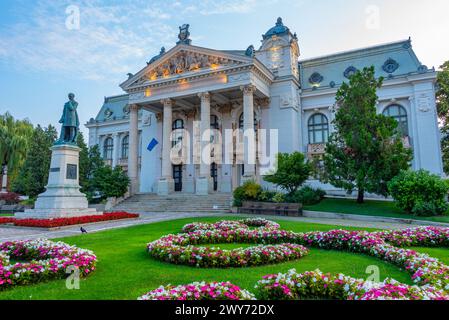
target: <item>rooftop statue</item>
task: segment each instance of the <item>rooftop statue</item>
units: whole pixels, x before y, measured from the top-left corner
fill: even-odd
[[[60,138],[56,144],[76,144],[76,142],[79,130],[79,119],[77,111],[78,103],[74,100],[75,96],[72,92],[68,94],[69,101],[65,103],[62,117],[59,121],[62,125],[61,134]]]

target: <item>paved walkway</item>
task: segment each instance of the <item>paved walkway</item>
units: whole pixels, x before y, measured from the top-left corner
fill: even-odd
[[[172,213],[160,212],[156,213],[140,212],[141,216],[139,219],[131,220],[121,220],[101,223],[85,226],[85,229],[90,233],[119,228],[123,228],[131,226],[185,218],[216,216],[231,216],[242,217],[245,215],[231,214],[203,213]],[[46,231],[35,229],[13,227],[15,228],[3,227],[0,226],[0,241],[45,238],[51,239],[72,236],[80,234],[79,226],[67,228],[60,230]],[[313,218],[301,217],[290,217],[268,216],[263,216],[264,218],[271,219],[286,220],[310,223],[325,224],[341,226],[348,226],[368,228],[385,229],[408,228],[410,225],[395,223],[361,221],[342,219]]]

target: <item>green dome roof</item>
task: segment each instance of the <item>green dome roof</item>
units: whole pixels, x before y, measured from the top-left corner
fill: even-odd
[[[264,39],[268,38],[274,35],[278,35],[287,33],[289,32],[289,28],[285,26],[284,25],[280,16],[277,20],[276,25],[268,30],[263,36],[263,40]]]

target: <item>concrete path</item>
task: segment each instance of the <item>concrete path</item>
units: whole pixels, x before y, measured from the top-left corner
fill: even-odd
[[[249,215],[235,214],[199,213],[172,213],[160,212],[156,213],[142,212],[136,212],[141,214],[140,219],[130,220],[122,220],[100,223],[92,225],[86,225],[85,229],[90,233],[113,229],[130,227],[131,226],[185,218],[202,217],[214,216],[221,217],[219,216],[254,217]],[[45,238],[49,239],[66,237],[80,234],[79,226],[66,228],[59,230],[47,231],[35,229],[13,227],[15,228],[3,227],[0,226],[0,241]],[[349,226],[366,228],[387,229],[406,228],[411,226],[398,223],[374,222],[361,221],[342,219],[316,218],[299,217],[262,216],[265,218],[270,219],[286,220],[302,222],[343,226]]]

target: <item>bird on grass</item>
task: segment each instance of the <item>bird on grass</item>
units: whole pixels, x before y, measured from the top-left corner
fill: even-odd
[[[82,232],[83,234],[88,232],[82,227],[80,227],[81,234]]]

